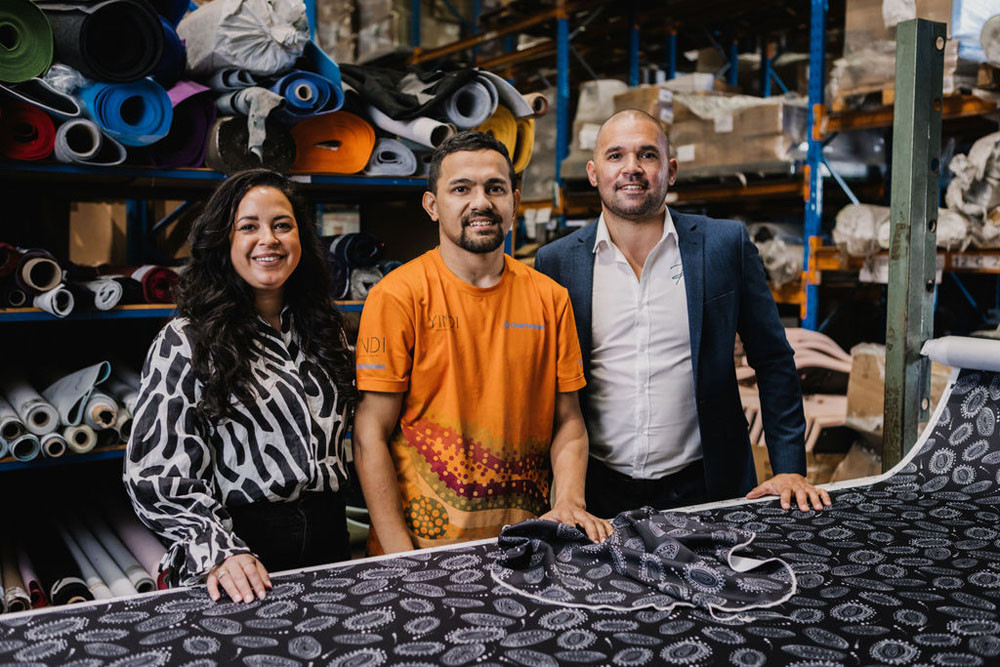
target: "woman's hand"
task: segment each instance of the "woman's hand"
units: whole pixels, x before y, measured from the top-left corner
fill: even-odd
[[[207,579],[208,592],[213,601],[217,601],[221,598],[220,585],[234,602],[251,602],[256,598],[263,600],[266,595],[266,590],[272,587],[268,572],[262,563],[251,554],[243,553],[229,557],[209,572]]]

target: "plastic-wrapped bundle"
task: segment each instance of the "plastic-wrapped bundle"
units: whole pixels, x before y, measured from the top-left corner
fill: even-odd
[[[836,244],[843,247],[850,256],[866,257],[877,253],[880,248],[877,238],[877,233],[882,224],[889,221],[890,211],[889,207],[861,204],[849,204],[838,212],[832,238]]]

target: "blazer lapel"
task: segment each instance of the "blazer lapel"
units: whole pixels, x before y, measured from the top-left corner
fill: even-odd
[[[577,242],[573,248],[572,265],[573,278],[569,288],[582,354],[585,377],[590,378],[592,339],[593,266],[594,258],[593,247],[596,237],[597,224],[593,221],[577,239]]]
[[[703,319],[704,281],[704,232],[699,228],[698,217],[671,211],[678,237],[685,282],[689,323],[691,354],[696,396],[698,392],[700,348]]]

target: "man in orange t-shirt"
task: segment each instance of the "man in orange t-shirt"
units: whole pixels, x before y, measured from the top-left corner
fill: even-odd
[[[601,541],[611,533],[610,523],[586,513],[583,495],[589,444],[576,392],[585,385],[580,349],[567,291],[550,279],[503,254],[503,243],[520,200],[506,147],[488,134],[466,131],[444,142],[433,157],[422,206],[439,226],[440,246],[388,274],[368,293],[356,347],[358,387],[363,393],[354,424],[354,459],[372,521],[371,551],[389,553],[496,536],[504,526],[537,516],[581,526],[593,540]]]

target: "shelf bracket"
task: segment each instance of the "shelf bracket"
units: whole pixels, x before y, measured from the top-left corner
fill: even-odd
[[[831,176],[848,198],[852,204],[859,206],[860,202],[844,179],[841,176],[830,164],[825,157],[820,156],[822,163],[829,172]]]

